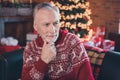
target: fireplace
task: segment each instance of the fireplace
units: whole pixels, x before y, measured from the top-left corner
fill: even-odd
[[[19,45],[21,46],[25,46],[26,44],[26,34],[32,32],[33,32],[33,25],[32,21],[33,23],[32,17],[3,17],[1,18],[0,19],[0,38],[5,37],[9,37],[10,36],[18,40],[19,41]]]

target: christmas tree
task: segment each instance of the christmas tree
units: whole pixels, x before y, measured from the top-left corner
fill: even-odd
[[[89,2],[86,0],[53,0],[50,2],[59,7],[61,16],[61,29],[66,30],[77,35],[81,38],[86,36],[86,34],[87,36],[90,28],[91,23],[92,25],[92,21],[90,15],[91,15],[91,11],[89,7]]]

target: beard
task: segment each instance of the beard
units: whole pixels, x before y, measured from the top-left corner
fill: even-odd
[[[51,42],[54,43],[57,41],[59,34],[59,33],[55,35],[49,35],[41,36],[44,42],[45,41],[51,43]]]
[[[57,38],[58,40],[58,35],[55,36],[51,38],[51,37],[46,38],[46,41],[49,42],[54,42],[52,43],[56,42]]]

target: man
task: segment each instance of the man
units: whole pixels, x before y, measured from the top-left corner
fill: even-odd
[[[34,29],[38,32],[39,36],[39,37],[31,42],[29,43],[31,44],[26,45],[24,52],[24,60],[22,74],[22,80],[94,80],[92,74],[89,60],[85,50],[83,46],[78,37],[77,37],[73,34],[65,32],[60,30],[59,9],[57,7],[53,6],[49,3],[41,3],[37,5],[36,6],[34,12]]]

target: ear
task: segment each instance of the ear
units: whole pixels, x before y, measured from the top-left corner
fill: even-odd
[[[34,30],[38,31],[37,30],[37,25],[35,21],[34,22],[33,24]]]
[[[35,22],[34,21],[33,27],[34,25],[34,33],[37,34],[37,26]]]

